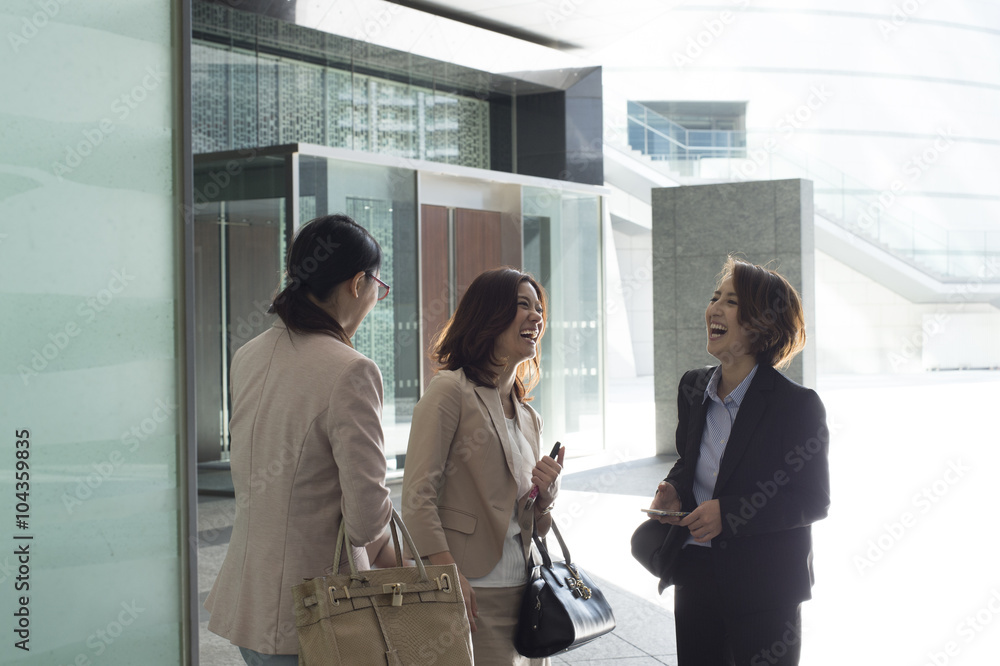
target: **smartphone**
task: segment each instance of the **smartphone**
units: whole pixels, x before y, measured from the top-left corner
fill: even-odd
[[[651,516],[684,517],[691,513],[690,512],[682,511],[667,511],[644,508],[640,510]]]
[[[554,446],[549,456],[551,458],[556,459],[558,453],[562,446],[560,442],[557,441]]]

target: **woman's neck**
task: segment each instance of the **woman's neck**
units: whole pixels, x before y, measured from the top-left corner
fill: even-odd
[[[512,396],[516,374],[516,366],[512,368],[497,368],[498,385],[498,389],[502,402],[506,400],[508,396]]]
[[[722,374],[717,389],[717,394],[720,399],[724,399],[744,381],[756,365],[756,360],[751,356],[741,357],[737,362],[721,363],[721,370]]]

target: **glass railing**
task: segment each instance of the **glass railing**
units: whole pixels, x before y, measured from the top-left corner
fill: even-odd
[[[745,132],[739,131],[707,130],[690,130],[661,115],[639,103],[629,101],[628,106],[628,139],[630,147],[657,161],[698,160],[707,157],[717,158],[740,157],[745,156],[746,140]]]
[[[628,102],[628,146],[647,155],[669,175],[676,178],[718,181],[732,181],[804,178],[814,182],[814,206],[817,214],[858,236],[866,239],[936,278],[953,281],[1000,282],[1000,231],[973,231],[951,230],[903,206],[893,192],[876,190],[815,157],[778,144],[773,133],[688,130],[639,103]]]

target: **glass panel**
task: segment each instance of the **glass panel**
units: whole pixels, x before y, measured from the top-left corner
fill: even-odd
[[[547,441],[553,443],[557,437],[576,454],[603,449],[603,384],[601,266],[599,253],[601,197],[536,188],[525,188],[523,192],[524,248],[524,268],[539,279],[549,295],[549,310],[546,333],[541,345],[542,381],[532,394],[538,397],[532,405],[542,413]]]
[[[247,151],[248,157],[221,161],[199,161],[195,169],[195,228],[196,386],[198,398],[198,462],[228,460],[230,443],[228,433],[230,411],[229,370],[232,357],[241,346],[267,329],[274,321],[266,312],[281,281],[288,230],[285,222],[284,157],[261,157]]]
[[[413,408],[419,395],[419,338],[417,302],[418,287],[416,249],[416,176],[413,170],[384,167],[302,156],[299,161],[303,196],[315,193],[315,215],[346,213],[371,232],[379,242],[384,252],[380,278],[391,286],[389,296],[376,304],[352,339],[356,349],[376,361],[383,375],[384,395],[383,426],[386,438],[386,454],[392,468],[396,456],[405,454]],[[299,204],[304,208],[304,197]]]
[[[474,92],[457,88],[421,79],[425,86],[410,85],[413,72],[434,62],[397,51],[367,45],[366,51],[379,57],[355,59],[357,42],[219,6],[206,7],[199,2],[194,17],[194,41],[192,52],[193,143],[195,154],[302,142],[490,169],[490,101],[476,97]],[[256,51],[217,41],[220,35],[229,35],[238,30],[243,44],[255,41],[266,50]],[[454,68],[455,77],[483,74],[462,68]]]
[[[0,31],[5,36],[4,93],[0,98],[4,164],[0,176],[0,306],[7,315],[2,346],[3,455],[0,461],[3,552],[0,556],[0,613],[5,619],[0,664],[99,664],[183,664],[187,543],[180,535],[186,472],[177,466],[184,448],[183,359],[176,354],[185,337],[176,313],[183,310],[181,225],[174,185],[179,77],[180,32],[171,17],[180,15],[180,3],[143,0],[118,4],[9,0],[0,5]]]

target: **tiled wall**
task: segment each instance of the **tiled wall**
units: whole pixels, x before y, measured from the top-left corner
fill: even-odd
[[[749,262],[774,266],[800,291],[807,323],[814,320],[815,305],[814,280],[814,242],[812,222],[812,182],[795,179],[653,189],[652,212],[655,392],[657,453],[673,452],[672,435],[676,426],[676,396],[679,379],[686,370],[717,363],[705,350],[704,310],[715,287],[716,277],[729,253],[738,252]],[[789,377],[810,387],[815,382],[815,348],[808,345],[785,372]]]

